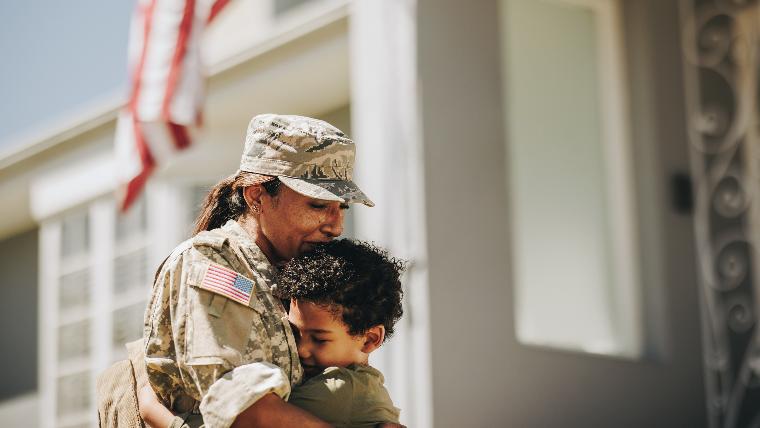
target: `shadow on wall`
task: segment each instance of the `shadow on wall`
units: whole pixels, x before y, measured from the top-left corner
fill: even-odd
[[[0,343],[4,344],[7,352],[0,353],[0,367],[5,368],[0,386],[0,402],[21,395],[36,391],[38,387],[38,271],[38,230],[35,229],[12,237],[0,242],[0,270],[2,277],[0,288],[2,295],[0,299],[0,323],[3,327],[0,333]]]

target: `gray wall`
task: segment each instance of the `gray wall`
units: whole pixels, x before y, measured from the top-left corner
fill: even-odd
[[[673,211],[668,193],[669,176],[688,167],[680,60],[677,0],[632,0],[625,3],[625,31],[628,38],[631,103],[638,204],[643,256],[642,268],[650,355],[631,360],[521,345],[515,338],[508,203],[505,162],[505,127],[501,91],[498,1],[419,0],[418,25],[419,76],[421,80],[427,221],[434,426],[439,427],[680,427],[706,427],[706,422],[692,217]],[[537,127],[551,125],[549,117]]]
[[[0,150],[7,148],[12,136],[28,133],[40,125],[57,119],[125,86],[127,75],[126,67],[128,30],[134,0],[23,0],[0,1],[0,16],[2,20],[0,27],[0,108]]]
[[[37,272],[38,252],[38,230],[36,229],[0,241],[0,292],[2,296],[0,300],[0,338],[4,351],[0,353],[0,367],[4,367],[0,389],[0,401],[22,394],[36,390],[38,383],[37,373],[38,363],[38,280]]]
[[[418,29],[419,73],[422,89],[422,119],[424,146],[428,250],[434,427],[487,427],[508,426],[504,418],[511,408],[505,397],[510,362],[507,350],[514,335],[511,294],[505,284],[507,277],[507,205],[504,168],[499,39],[496,1],[419,0]]]

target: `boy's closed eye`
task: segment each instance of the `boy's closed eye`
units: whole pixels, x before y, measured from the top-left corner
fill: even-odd
[[[296,341],[299,341],[300,339],[300,332],[298,328],[291,322],[289,322],[294,337]]]

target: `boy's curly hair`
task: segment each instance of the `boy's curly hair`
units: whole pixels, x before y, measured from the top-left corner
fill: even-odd
[[[285,265],[280,273],[275,294],[279,297],[311,302],[327,308],[347,326],[350,335],[361,335],[373,326],[382,324],[385,329],[385,338],[390,337],[394,331],[394,325],[402,315],[402,300],[403,294],[400,277],[405,267],[404,262],[390,256],[386,251],[366,242],[344,239],[318,245],[312,251],[294,258]]]

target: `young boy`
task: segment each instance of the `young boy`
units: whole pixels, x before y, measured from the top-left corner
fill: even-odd
[[[336,426],[373,426],[382,422],[398,422],[398,412],[383,385],[383,375],[368,364],[368,355],[380,346],[393,332],[395,323],[402,315],[401,299],[402,293],[399,277],[402,270],[402,264],[371,244],[340,239],[324,245],[305,255],[293,259],[284,267],[275,294],[282,298],[290,298],[289,319],[294,328],[300,359],[308,381],[293,390],[289,402]]]
[[[368,364],[368,355],[393,334],[395,324],[402,315],[400,275],[404,264],[371,244],[347,240],[337,240],[317,246],[313,251],[293,259],[284,266],[274,294],[283,299],[290,299],[289,319],[296,337],[299,355],[307,380],[301,385],[293,389],[288,401],[337,427],[369,427],[384,423],[398,423],[399,410],[395,408],[383,383],[383,375]],[[145,420],[153,426],[167,426],[168,411],[158,403],[142,413]],[[182,426],[182,420],[176,417],[170,426]]]

